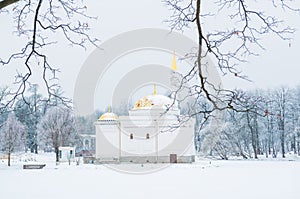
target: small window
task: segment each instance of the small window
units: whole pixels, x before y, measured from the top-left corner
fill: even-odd
[[[59,150],[59,157],[61,160],[62,156],[62,152],[63,151]]]
[[[149,139],[150,137],[149,133],[146,134],[146,139]]]
[[[133,139],[133,134],[131,133],[130,135],[130,139]]]
[[[72,149],[71,151],[70,149],[70,155],[72,158],[73,153]]]

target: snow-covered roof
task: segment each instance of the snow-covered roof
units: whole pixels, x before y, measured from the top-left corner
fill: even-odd
[[[59,147],[59,150],[74,150],[75,148],[76,147],[71,147],[67,146],[69,147],[63,146],[65,147]]]

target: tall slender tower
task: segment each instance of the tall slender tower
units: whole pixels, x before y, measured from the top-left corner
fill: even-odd
[[[181,82],[182,78],[182,75],[176,71],[178,70],[177,64],[177,60],[175,52],[174,53],[172,61],[171,70],[172,68],[170,83],[171,81],[171,85],[172,97],[176,97],[177,96],[173,96],[178,92],[178,90],[180,87]]]
[[[171,88],[172,92],[171,97],[176,99],[178,101],[180,109],[182,114],[187,114],[189,113],[191,109],[190,104],[194,102],[194,97],[192,97],[190,87],[188,83],[188,82],[183,81],[183,75],[180,73],[178,71],[177,61],[175,52],[174,51],[171,68],[172,69],[171,80],[170,78],[171,84]]]

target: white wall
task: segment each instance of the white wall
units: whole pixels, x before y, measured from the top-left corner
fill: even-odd
[[[119,158],[119,131],[118,124],[115,122],[106,122],[110,124],[107,124],[103,125],[103,122],[105,123],[105,121],[102,121],[96,123],[96,158],[113,159]]]
[[[75,160],[75,147],[59,147],[59,161],[64,162],[66,162],[70,160],[73,161]]]
[[[177,121],[175,117],[167,117],[158,122],[154,121],[149,117],[137,116],[133,117],[129,116],[121,116],[119,121],[116,121],[112,123],[108,121],[106,125],[104,120],[96,123],[96,159],[118,159],[119,157],[138,156],[170,156],[170,154],[177,154],[177,156],[188,156],[195,155],[194,144],[194,125],[195,121],[192,119],[179,128],[170,130],[169,125],[173,124]],[[133,134],[133,139],[130,139],[130,134]],[[148,133],[149,135],[149,139],[145,138]],[[121,150],[118,149],[120,145]],[[157,132],[159,133],[157,137]]]

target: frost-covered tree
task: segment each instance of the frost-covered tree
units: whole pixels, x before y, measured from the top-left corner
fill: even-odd
[[[37,147],[38,149],[37,134],[37,126],[38,122],[43,114],[43,112],[45,104],[43,100],[42,95],[37,92],[37,85],[31,85],[30,90],[29,88],[30,95],[29,97],[25,97],[18,100],[16,104],[15,103],[14,111],[17,117],[25,126],[26,141],[26,145],[30,150],[33,154],[33,152],[37,153],[38,152]]]
[[[20,150],[22,147],[22,134],[24,126],[19,122],[14,114],[15,113],[10,113],[5,123],[4,124],[0,129],[0,149],[8,155],[8,166],[12,165],[11,164],[11,154],[15,151]]]
[[[295,121],[294,130],[294,140],[295,150],[294,150],[300,157],[300,86],[299,86],[294,90],[293,107],[293,111],[295,112],[294,117],[294,123]]]
[[[0,113],[3,112],[4,107],[5,109],[5,103],[6,105],[5,101],[5,97],[6,98],[9,92],[8,91],[7,87],[0,87]]]
[[[203,138],[202,149],[205,153],[210,155],[217,156],[224,160],[228,160],[229,157],[233,155],[242,155],[246,160],[249,156],[249,152],[246,152],[240,137],[241,133],[240,131],[236,131],[236,129],[233,123],[227,122],[221,128],[220,126],[210,127],[207,132],[203,132]]]
[[[259,149],[259,140],[258,123],[258,114],[256,113],[257,109],[256,105],[255,107],[249,107],[245,113],[244,112],[245,119],[246,117],[246,122],[251,139],[251,144],[254,154],[254,158],[258,159]],[[250,100],[249,99],[246,106],[249,106],[249,104],[248,104]]]
[[[276,89],[262,90],[257,90],[249,92],[245,92],[239,91],[244,101],[238,105],[243,107],[243,111],[226,110],[226,126],[222,129],[212,128],[207,131],[203,130],[201,133],[201,147],[202,152],[207,152],[223,159],[229,158],[232,155],[242,156],[244,158],[259,158],[259,155],[265,154],[266,158],[270,157],[277,158],[279,153],[283,157],[285,157],[287,152],[300,155],[300,87],[294,89],[286,87],[281,87]]]
[[[269,157],[270,154],[273,158],[277,157],[278,148],[279,146],[277,141],[278,139],[278,132],[276,128],[277,127],[275,115],[274,111],[276,106],[274,98],[275,98],[275,95],[273,90],[265,90],[267,91],[263,91],[262,95],[265,99],[262,106],[263,106],[264,110],[264,117],[261,117],[262,128],[260,130],[262,135],[262,141],[264,150],[266,157]]]
[[[281,88],[275,91],[275,99],[276,109],[275,109],[277,116],[277,120],[278,130],[280,137],[280,143],[282,156],[284,159],[286,151],[286,146],[287,122],[288,115],[289,115],[287,111],[288,111],[288,106],[289,100],[291,96],[288,89],[285,87],[281,87]]]
[[[101,113],[97,113],[97,111],[93,113],[93,114],[85,116],[79,116],[75,117],[75,123],[76,131],[79,137],[84,134],[87,135],[95,135],[95,127],[94,123],[96,122],[99,117],[99,115],[103,115]],[[76,143],[76,148],[79,149],[84,149],[85,143],[83,143],[83,139],[78,139]]]
[[[80,134],[93,134],[95,133],[95,129],[94,122],[97,121],[98,117],[96,113],[93,114],[85,116],[77,116],[75,119],[76,123],[76,129],[79,135]]]
[[[46,146],[50,146],[54,148],[56,155],[56,161],[59,162],[59,146],[73,146],[76,141],[76,135],[77,135],[75,127],[75,120],[71,109],[67,108],[63,106],[59,105],[59,106],[49,108],[46,113],[43,117],[38,125],[38,136],[40,141]]]
[[[134,106],[130,104],[125,100],[121,100],[119,104],[118,105],[118,106],[111,107],[107,107],[105,111],[105,112],[109,110],[107,109],[112,109],[111,111],[118,115],[128,115],[128,111],[130,108],[128,107]]]
[[[250,145],[250,140],[249,135],[247,131],[247,126],[245,122],[243,122],[244,120],[244,115],[240,113],[233,111],[228,111],[227,128],[225,129],[229,132],[232,144],[236,150],[236,155],[240,155],[241,156],[245,159],[251,158],[252,157],[252,153]]]
[[[3,125],[7,118],[8,114],[8,106],[7,108],[5,99],[8,94],[8,89],[6,88],[0,88],[0,129],[2,125]]]

